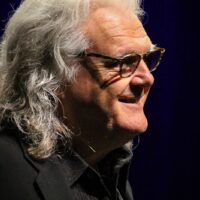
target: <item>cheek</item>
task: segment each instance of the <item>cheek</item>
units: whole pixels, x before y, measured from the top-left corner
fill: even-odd
[[[98,87],[96,80],[94,80],[90,74],[85,68],[81,68],[78,74],[77,75],[75,80],[70,87],[70,92],[73,97],[75,101],[79,102],[83,102],[87,103],[91,102],[94,97],[94,91],[96,91]]]
[[[76,101],[81,101],[90,104],[96,104],[100,107],[110,107],[112,103],[111,103],[116,97],[117,92],[116,89],[118,87],[113,87],[111,86],[110,88],[102,89],[101,86],[100,82],[104,81],[103,80],[103,76],[105,77],[103,73],[103,69],[98,75],[98,77],[96,77],[89,72],[87,71],[89,70],[82,68],[84,69],[81,69],[76,78],[76,80],[71,87],[71,92],[73,96],[78,100]]]
[[[75,110],[79,109],[79,115],[81,111],[93,114],[87,117],[93,118],[93,116],[99,117],[101,116],[105,116],[103,117],[108,119],[106,120],[112,121],[116,112],[119,113],[117,110],[118,110],[118,105],[117,94],[119,94],[127,85],[126,83],[122,84],[124,82],[120,81],[119,81],[109,86],[108,88],[102,89],[101,88],[98,81],[94,79],[86,69],[81,69],[80,73],[77,74],[76,80],[70,88],[70,92],[68,96],[71,100],[72,103]]]

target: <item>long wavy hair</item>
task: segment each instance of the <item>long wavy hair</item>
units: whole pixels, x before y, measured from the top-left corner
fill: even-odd
[[[56,92],[63,84],[63,80],[70,82],[74,81],[80,65],[76,59],[68,55],[76,55],[89,47],[90,43],[80,28],[82,23],[86,20],[91,10],[109,4],[118,3],[125,6],[139,16],[142,16],[143,11],[140,7],[140,0],[81,0],[24,0],[8,22],[0,44],[0,125],[7,124],[13,124],[24,134],[29,142],[29,154],[38,159],[43,159],[52,155],[55,151],[58,143],[58,139],[61,139],[64,143],[69,145],[72,134],[72,132],[63,121],[63,117],[58,112],[58,108],[60,104],[59,98],[57,97]]]

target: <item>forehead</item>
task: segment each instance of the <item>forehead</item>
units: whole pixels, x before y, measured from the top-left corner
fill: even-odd
[[[143,53],[149,50],[151,46],[151,42],[142,25],[139,19],[134,14],[129,11],[119,8],[113,8],[110,7],[106,8],[100,8],[91,14],[84,28],[85,28],[86,33],[92,44],[92,47],[88,50],[92,51],[99,52],[113,56],[121,55],[133,52]]]

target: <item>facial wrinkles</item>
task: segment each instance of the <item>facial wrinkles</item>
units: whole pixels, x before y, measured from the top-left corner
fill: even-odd
[[[110,36],[108,31],[108,37],[112,38],[112,43],[116,44],[116,50],[118,50],[119,51],[117,56],[123,55],[134,52],[138,53],[142,53],[147,52],[150,48],[151,43],[149,38],[143,28],[141,24],[137,24],[137,22],[134,26],[131,24],[125,24],[124,22],[124,24],[120,26],[116,26],[111,30],[110,31]]]
[[[92,48],[89,49],[88,52],[95,52],[104,54],[113,57],[119,57],[132,52],[140,53],[144,53],[150,50],[151,42],[144,29],[141,23],[137,17],[131,13],[128,14],[118,10],[109,10],[103,9],[95,13],[91,16],[89,22],[86,27],[87,33],[93,44]],[[105,81],[105,77],[106,78],[113,75],[102,69],[99,72],[98,77],[100,82]],[[112,88],[112,85],[108,86]]]
[[[150,49],[151,42],[138,18],[134,15],[130,13],[129,14],[125,14],[117,10],[119,12],[113,11],[105,14],[105,9],[104,12],[97,12],[90,21],[88,28],[89,28],[89,37],[95,40],[94,44],[93,49],[102,53],[107,54],[111,56],[118,56],[119,54],[132,53],[136,48],[138,53],[144,53]]]

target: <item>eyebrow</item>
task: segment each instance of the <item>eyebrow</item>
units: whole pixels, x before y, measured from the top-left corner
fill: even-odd
[[[117,61],[118,61],[127,55],[132,54],[137,54],[141,55],[136,51],[129,51],[131,52],[127,52],[121,55],[115,56],[116,57],[110,56],[108,56],[104,54],[98,53],[90,53],[84,52],[85,53],[89,55],[95,55],[93,56],[105,59],[111,59]],[[151,44],[150,49],[148,52],[153,51],[156,47],[157,45],[155,44]],[[82,53],[81,53],[77,56],[82,56],[83,51]]]
[[[125,56],[131,54],[135,54],[133,53],[137,54],[141,54],[141,53],[135,50],[128,50],[130,51],[126,51],[120,55],[116,55],[118,56],[114,57],[118,59],[119,57],[119,59]],[[156,44],[151,44],[151,45],[148,51],[144,53],[146,53],[154,50],[157,46]]]

